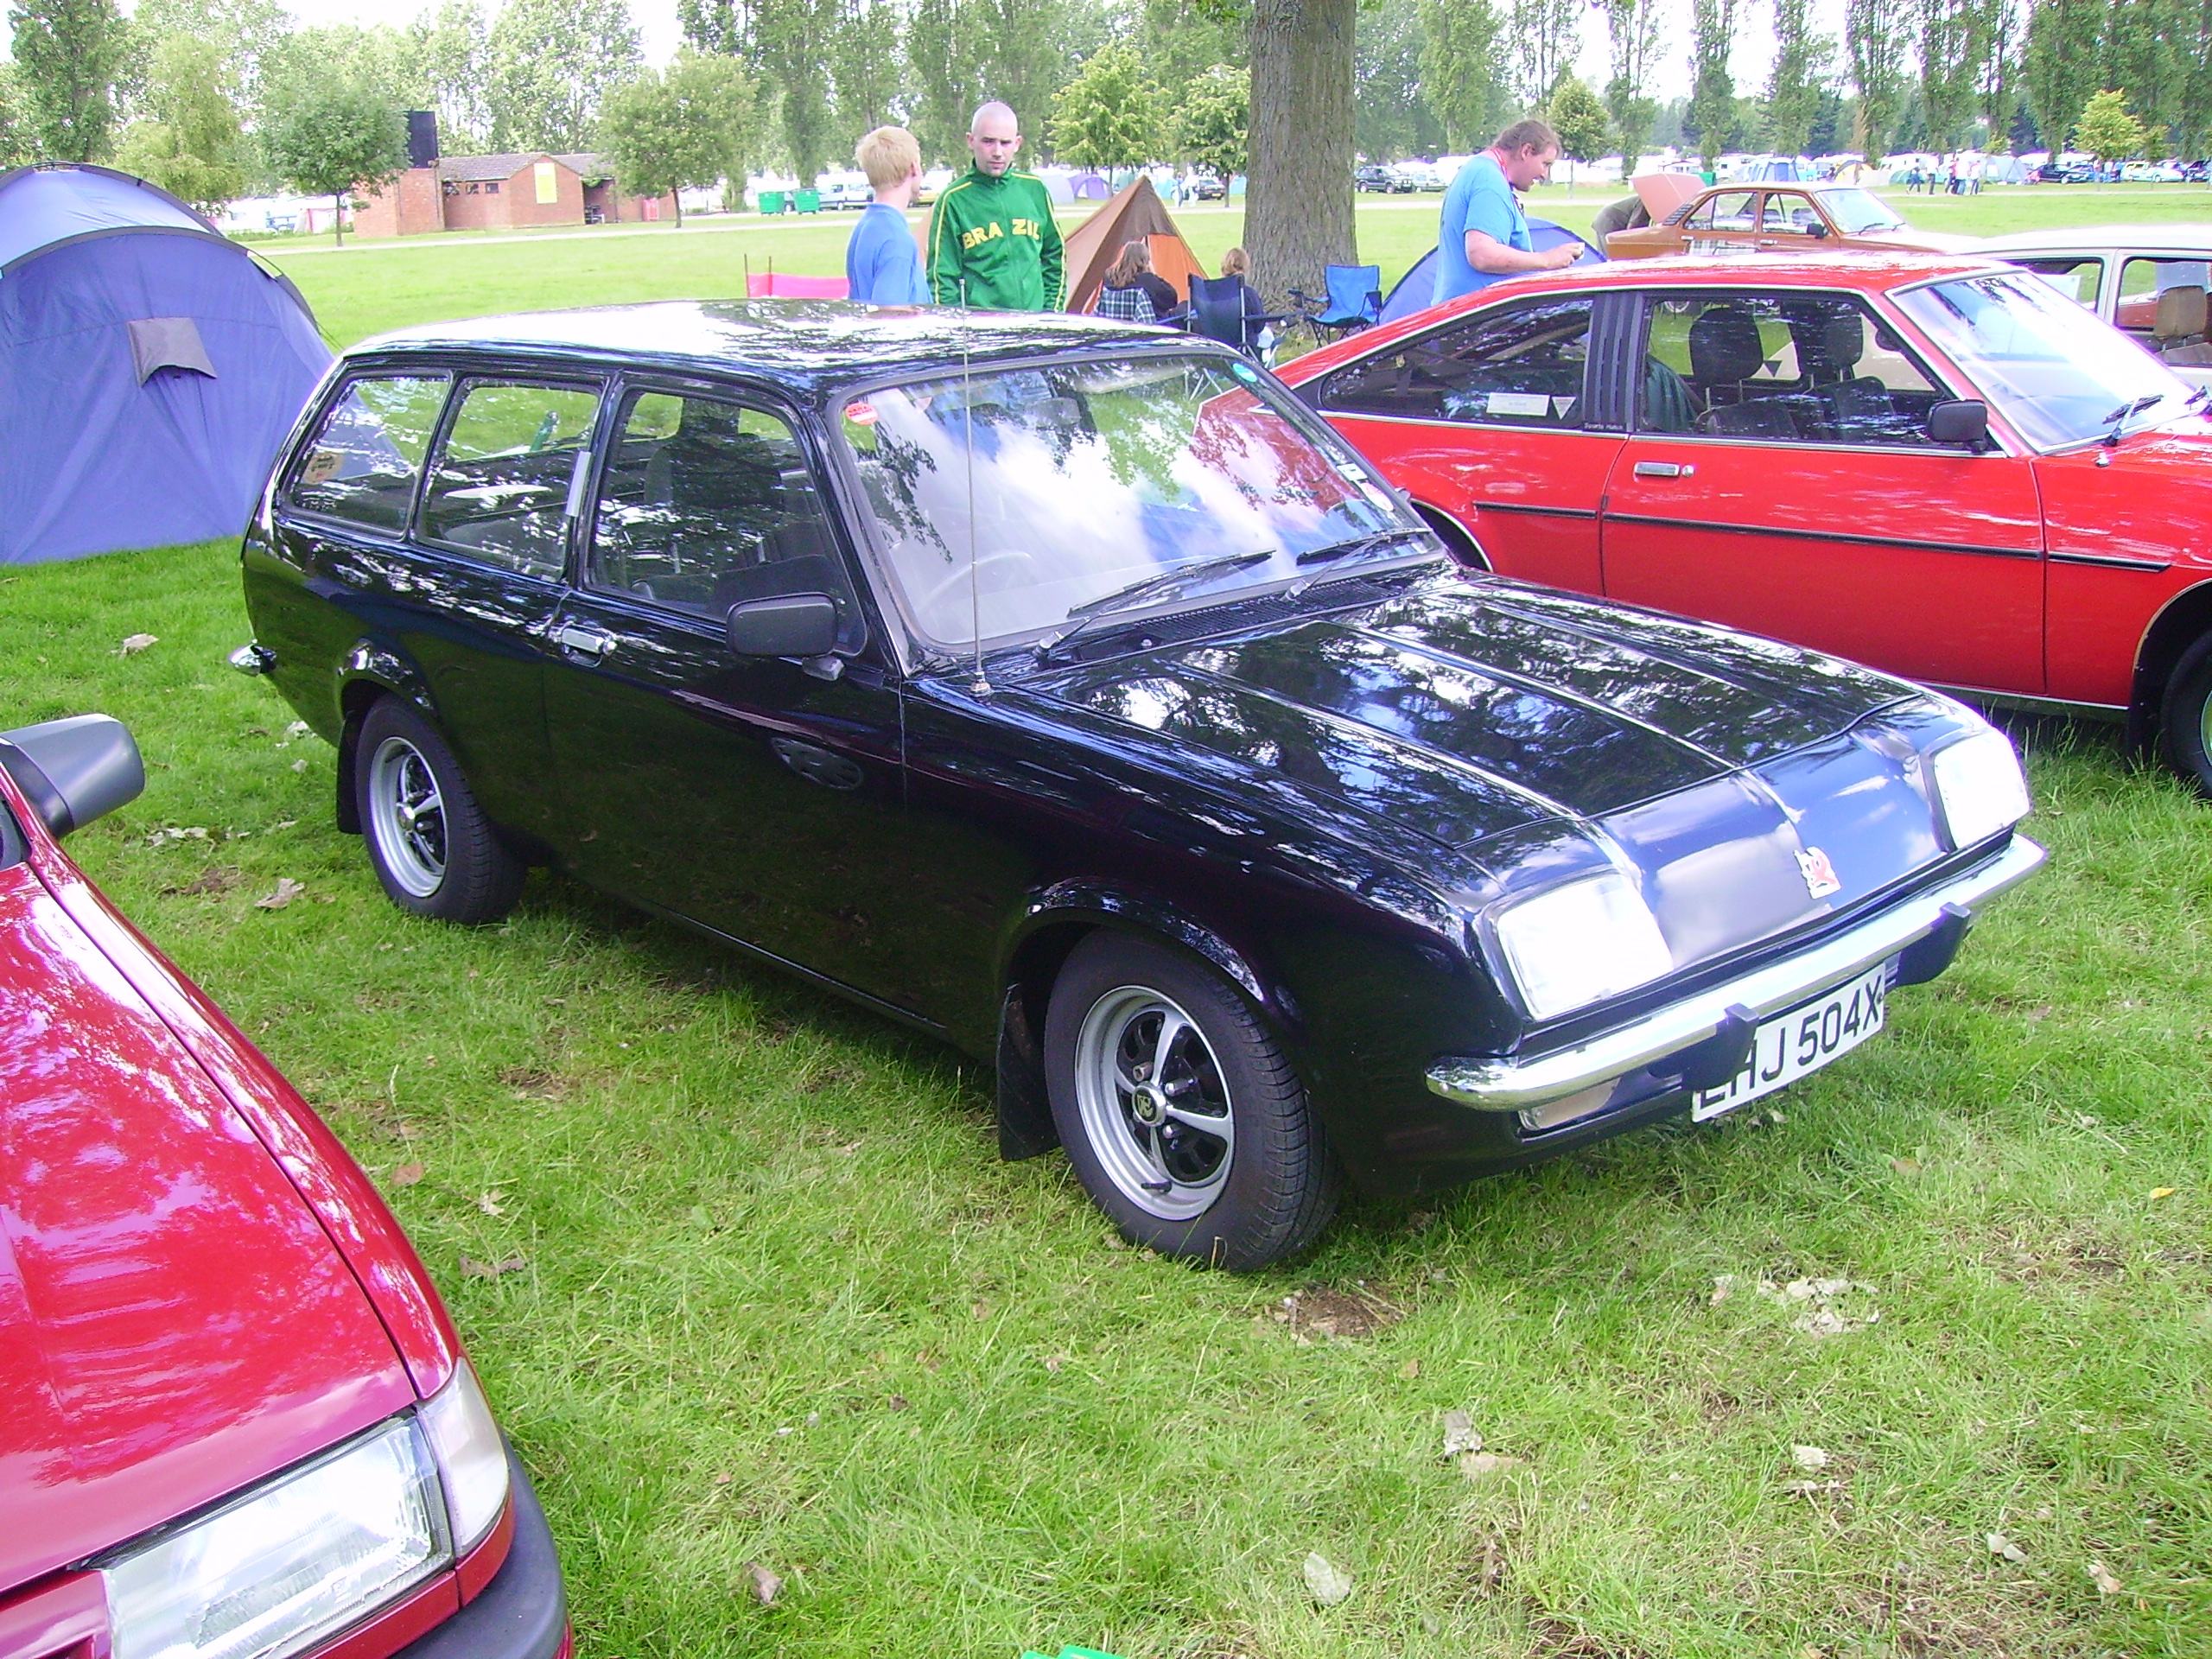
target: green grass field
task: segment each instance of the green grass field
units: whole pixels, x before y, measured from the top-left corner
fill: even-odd
[[[1786,1095],[1703,1129],[1669,1126],[1421,1204],[1354,1204],[1305,1261],[1251,1279],[1205,1274],[1118,1247],[1058,1158],[998,1161],[986,1078],[953,1053],[543,874],[505,925],[463,933],[397,912],[332,820],[333,758],[266,687],[222,666],[247,632],[231,546],[122,555],[0,574],[1,725],[99,709],[130,722],[149,764],[143,799],[72,840],[75,857],[321,1107],[391,1199],[442,1288],[551,1514],[588,1659],[1013,1657],[1076,1642],[1135,1659],[2200,1658],[2212,1649],[2211,810],[2088,727],[2026,734],[2050,868],[1988,914],[1949,976],[1893,999],[1891,1032]],[[340,340],[404,321],[579,301],[738,290],[743,255],[830,262],[846,223],[283,254]],[[1505,1463],[1472,1478],[1443,1456],[1443,1414],[1459,1409]],[[1418,251],[1426,213],[1363,209],[1363,246]],[[1319,1608],[1301,1574],[1309,1551],[1352,1576],[1350,1599]],[[1202,252],[1236,233],[1231,215],[1188,214]],[[279,910],[256,907],[287,878],[304,889]],[[753,1567],[783,1581],[764,1605]]]
[[[494,313],[664,298],[722,298],[743,295],[747,270],[840,276],[854,217],[825,213],[820,217],[694,216],[683,229],[621,226],[499,237],[472,233],[364,243],[291,238],[254,245],[298,283],[334,346],[410,323]],[[2212,221],[2212,191],[2198,186],[2113,186],[2104,187],[1998,187],[1978,197],[1929,196],[1881,191],[1917,227],[1973,236],[2090,223]],[[1440,197],[1361,198],[1356,219],[1361,258],[1381,266],[1385,291],[1434,244]],[[1243,210],[1198,205],[1174,214],[1194,252],[1211,270],[1243,234]],[[1529,211],[1581,230],[1618,189],[1583,184],[1570,191],[1563,181],[1534,192]],[[1079,223],[1080,215],[1062,214],[1064,229]]]
[[[1118,1249],[1058,1160],[997,1161],[985,1080],[950,1053],[544,875],[509,925],[470,934],[403,917],[331,821],[332,760],[265,688],[220,665],[245,630],[230,548],[217,545],[18,571],[1,582],[0,652],[12,722],[98,708],[130,721],[149,759],[147,795],[73,841],[73,854],[325,1109],[392,1199],[441,1283],[550,1506],[588,1655],[1011,1655],[1078,1640],[1136,1659],[1356,1656],[2202,1655],[2212,1538],[2212,1256],[2207,1256],[2207,810],[2167,779],[2126,767],[2101,732],[2045,734],[2032,750],[2050,871],[1991,913],[1946,980],[1897,997],[1885,1037],[1740,1122],[1659,1130],[1420,1205],[1357,1205],[1293,1268],[1236,1280]],[[1510,1465],[1472,1481],[1441,1456],[1441,1414],[1460,1408]],[[1322,1611],[1300,1573],[1310,1550],[1354,1576],[1351,1599]],[[1777,1286],[1841,1280],[1827,1336]],[[752,1592],[755,1562],[785,1581],[772,1605]],[[304,890],[278,911],[255,907],[286,878]]]

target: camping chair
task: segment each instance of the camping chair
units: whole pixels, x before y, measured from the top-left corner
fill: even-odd
[[[1297,289],[1289,289],[1290,296],[1298,302],[1308,321],[1317,328],[1327,330],[1336,338],[1375,325],[1380,319],[1382,302],[1379,265],[1328,265],[1325,271],[1326,295],[1325,306],[1317,311],[1313,301]]]
[[[1244,298],[1249,289],[1240,276],[1213,278],[1194,276],[1189,280],[1190,296],[1183,326],[1188,331],[1253,354],[1256,348],[1256,337],[1262,326],[1283,321],[1289,314],[1263,314],[1244,310]]]

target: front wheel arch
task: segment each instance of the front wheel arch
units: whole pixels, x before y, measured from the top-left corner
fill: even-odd
[[[1495,566],[1474,537],[1452,514],[1416,500],[1414,505],[1420,516],[1446,545],[1459,563],[1468,569],[1486,572],[1494,571]]]

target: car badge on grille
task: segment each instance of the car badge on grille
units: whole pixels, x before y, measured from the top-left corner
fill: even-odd
[[[1828,855],[1816,846],[1796,853],[1796,861],[1810,896],[1817,899],[1839,892],[1842,884]]]

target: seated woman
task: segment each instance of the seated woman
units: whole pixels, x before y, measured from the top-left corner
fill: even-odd
[[[1166,322],[1180,315],[1181,303],[1173,286],[1154,272],[1148,244],[1141,238],[1129,240],[1106,274],[1095,314],[1126,322],[1145,323]]]

